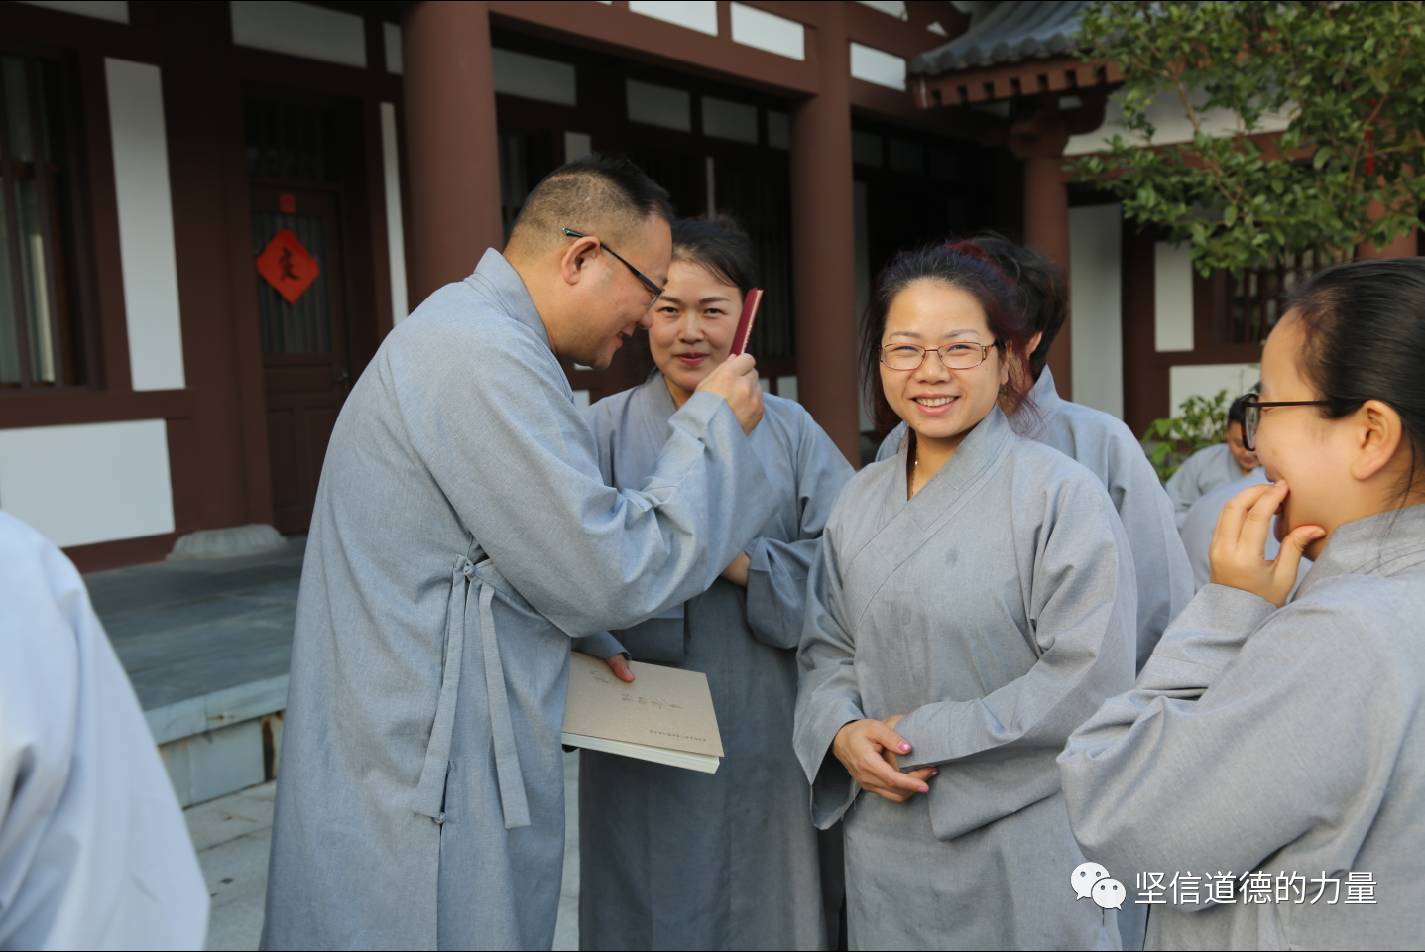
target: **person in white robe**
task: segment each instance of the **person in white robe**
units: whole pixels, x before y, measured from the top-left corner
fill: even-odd
[[[670,436],[644,484],[618,491],[602,480],[593,434],[577,406],[559,358],[606,368],[623,341],[639,330],[666,277],[670,252],[667,194],[627,161],[593,157],[557,169],[534,189],[521,212],[505,255],[489,249],[472,276],[436,291],[387,337],[343,406],[324,461],[299,593],[289,701],[279,776],[263,945],[268,948],[548,948],[553,941],[564,850],[563,760],[559,741],[572,639],[634,624],[707,589],[771,514],[762,465],[747,436],[761,418],[762,402],[752,357],[735,358],[717,369],[669,422]],[[735,504],[747,521],[724,518]]]
[[[53,543],[14,516],[0,511],[0,949],[201,949],[207,933],[209,896],[181,810],[137,698],[93,608],[79,572]]]
[[[1108,701],[1071,739],[1058,761],[1075,834],[1087,855],[1127,885],[1150,896],[1149,949],[1414,948],[1425,934],[1425,643],[1425,396],[1418,371],[1425,357],[1425,260],[1410,258],[1349,263],[1323,272],[1302,288],[1268,338],[1262,358],[1262,397],[1246,407],[1246,445],[1255,447],[1271,482],[1242,490],[1225,508],[1211,546],[1212,579],[1169,630],[1132,689]],[[1262,558],[1273,517],[1282,546],[1274,561]],[[1304,553],[1316,561],[1294,598],[1288,601]]]
[[[580,753],[580,946],[585,949],[822,949],[830,940],[822,887],[820,844],[808,811],[806,784],[790,745],[797,680],[795,652],[804,618],[807,575],[829,512],[853,469],[828,436],[796,402],[767,395],[764,419],[750,438],[768,479],[757,491],[773,500],[772,515],[714,585],[669,613],[614,636],[615,642],[579,649],[604,655],[623,648],[635,659],[701,671],[707,674],[725,754],[717,774],[708,775],[587,750]],[[654,304],[648,340],[656,370],[644,384],[600,401],[589,411],[605,479],[619,488],[643,485],[670,433],[670,420],[712,370],[728,359],[745,294],[758,284],[752,242],[729,220],[684,219],[673,224],[673,257],[666,291]],[[831,902],[840,899],[840,875],[834,876]],[[723,514],[728,521],[745,518],[740,508]]]
[[[863,332],[863,366],[868,384],[878,379],[886,408],[907,421],[913,434],[893,458],[866,466],[848,485],[826,525],[808,593],[793,744],[812,789],[812,817],[820,827],[844,818],[849,942],[852,949],[1119,948],[1115,913],[1075,901],[1067,878],[1083,858],[1072,836],[1053,760],[1071,732],[1108,697],[1132,685],[1135,648],[1135,584],[1126,538],[1105,489],[1089,471],[1061,453],[1015,435],[998,404],[1017,399],[1009,362],[1020,358],[1032,332],[1003,275],[981,260],[941,246],[898,255],[881,275]]]

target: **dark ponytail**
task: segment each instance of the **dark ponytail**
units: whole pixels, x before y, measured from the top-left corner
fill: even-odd
[[[1399,416],[1412,459],[1401,495],[1407,498],[1416,484],[1416,475],[1425,456],[1425,259],[1413,257],[1349,262],[1321,271],[1289,301],[1286,312],[1295,311],[1303,323],[1305,346],[1302,363],[1304,377],[1327,404],[1320,410],[1326,418],[1339,419],[1357,411],[1367,400],[1378,400],[1392,407]]]
[[[986,233],[958,243],[956,247],[974,249],[996,265],[1015,287],[1020,306],[1029,322],[1029,335],[1041,333],[1041,340],[1028,359],[1032,377],[1037,380],[1045,365],[1051,347],[1068,316],[1069,302],[1066,282],[1062,270],[1038,252],[993,233]]]

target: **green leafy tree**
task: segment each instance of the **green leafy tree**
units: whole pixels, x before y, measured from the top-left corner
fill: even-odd
[[[1230,400],[1227,390],[1222,390],[1214,397],[1190,396],[1182,403],[1177,416],[1155,419],[1146,430],[1142,440],[1145,451],[1160,479],[1164,482],[1171,477],[1187,458],[1196,451],[1224,440]]]
[[[1171,241],[1189,243],[1194,264],[1203,273],[1259,267],[1309,251],[1342,261],[1360,244],[1384,245],[1417,225],[1425,190],[1425,2],[1140,2],[1112,0],[1091,4],[1082,16],[1083,55],[1116,62],[1125,74],[1122,121],[1128,135],[1116,134],[1105,151],[1074,163],[1072,173],[1118,196],[1130,220],[1162,226]],[[1154,145],[1150,106],[1163,95],[1176,102],[1195,131],[1190,143]],[[1212,115],[1235,119],[1234,134],[1211,134]]]

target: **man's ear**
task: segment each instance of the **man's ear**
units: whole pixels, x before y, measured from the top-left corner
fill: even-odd
[[[600,240],[590,235],[575,240],[565,248],[560,259],[560,275],[565,283],[572,286],[588,278],[590,267],[600,248]]]
[[[1043,331],[1036,331],[1029,340],[1026,347],[1026,354],[1033,354],[1037,349],[1043,337]]]

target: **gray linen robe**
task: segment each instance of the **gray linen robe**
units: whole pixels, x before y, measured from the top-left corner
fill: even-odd
[[[761,464],[725,401],[699,393],[675,416],[669,441],[642,490],[614,491],[600,477],[594,441],[519,275],[492,249],[470,278],[437,291],[389,335],[350,395],[333,430],[319,487],[301,583],[263,940],[264,947],[547,948],[552,942],[561,877],[564,821],[560,733],[572,637],[627,625],[705,589],[769,515]],[[722,518],[736,502],[749,515],[747,523]]]
[[[1122,420],[1097,410],[1060,398],[1050,369],[1045,367],[1030,393],[1030,400],[1010,420],[1011,427],[1022,437],[1053,447],[1088,468],[1103,483],[1117,511],[1128,539],[1137,582],[1136,663],[1140,669],[1171,620],[1184,609],[1194,593],[1191,566],[1176,528],[1172,505],[1140,445]],[[894,455],[903,440],[906,428],[902,422],[888,436],[878,451],[878,460]]]
[[[55,545],[18,519],[0,511],[0,949],[202,949],[208,928],[209,894],[174,791],[132,687],[91,604],[79,572]]]
[[[726,756],[718,772],[712,776],[590,751],[580,752],[580,945],[587,949],[817,949],[827,947],[817,834],[807,807],[807,787],[790,745],[797,680],[795,651],[802,627],[808,571],[832,505],[854,472],[828,436],[797,403],[768,395],[765,418],[751,439],[769,479],[758,491],[773,499],[773,512],[746,550],[752,560],[746,590],[721,579],[682,606],[683,618],[653,621],[622,635],[634,657],[707,673]],[[617,487],[642,485],[669,435],[674,406],[662,377],[656,374],[643,385],[600,401],[589,410],[605,478]],[[728,510],[723,519],[741,521],[741,510]]]
[[[1165,489],[1173,505],[1177,527],[1181,528],[1191,507],[1200,497],[1216,488],[1242,479],[1246,474],[1237,463],[1228,445],[1224,442],[1203,448],[1190,455],[1167,482]]]
[[[1311,882],[1304,901],[1245,902],[1240,886],[1230,902],[1172,904],[1174,890],[1163,892],[1170,904],[1150,906],[1148,947],[1174,949],[1328,948],[1418,948],[1425,935],[1425,646],[1419,619],[1425,616],[1425,504],[1345,524],[1334,532],[1294,599],[1280,609],[1244,591],[1210,583],[1171,627],[1132,690],[1111,700],[1073,735],[1058,761],[1076,836],[1089,856],[1132,889],[1137,875],[1160,874],[1164,885],[1176,874],[1244,876],[1252,872],[1341,879],[1343,886],[1312,903],[1323,885]],[[1375,905],[1346,903],[1350,870],[1373,877]]]
[[[813,820],[824,827],[845,815],[848,926],[852,948],[1119,948],[1115,914],[1076,900],[1067,882],[1082,856],[1070,832],[1054,761],[1069,733],[1109,697],[1133,681],[1135,590],[1127,542],[1106,492],[1091,473],[1059,452],[1015,436],[998,408],[968,434],[950,461],[911,500],[906,499],[906,452],[863,469],[845,490],[827,526],[809,587],[793,745],[812,787]],[[860,790],[829,750],[836,732],[851,720],[905,714],[897,729],[914,747],[902,766],[941,765],[927,793],[899,805]]]

